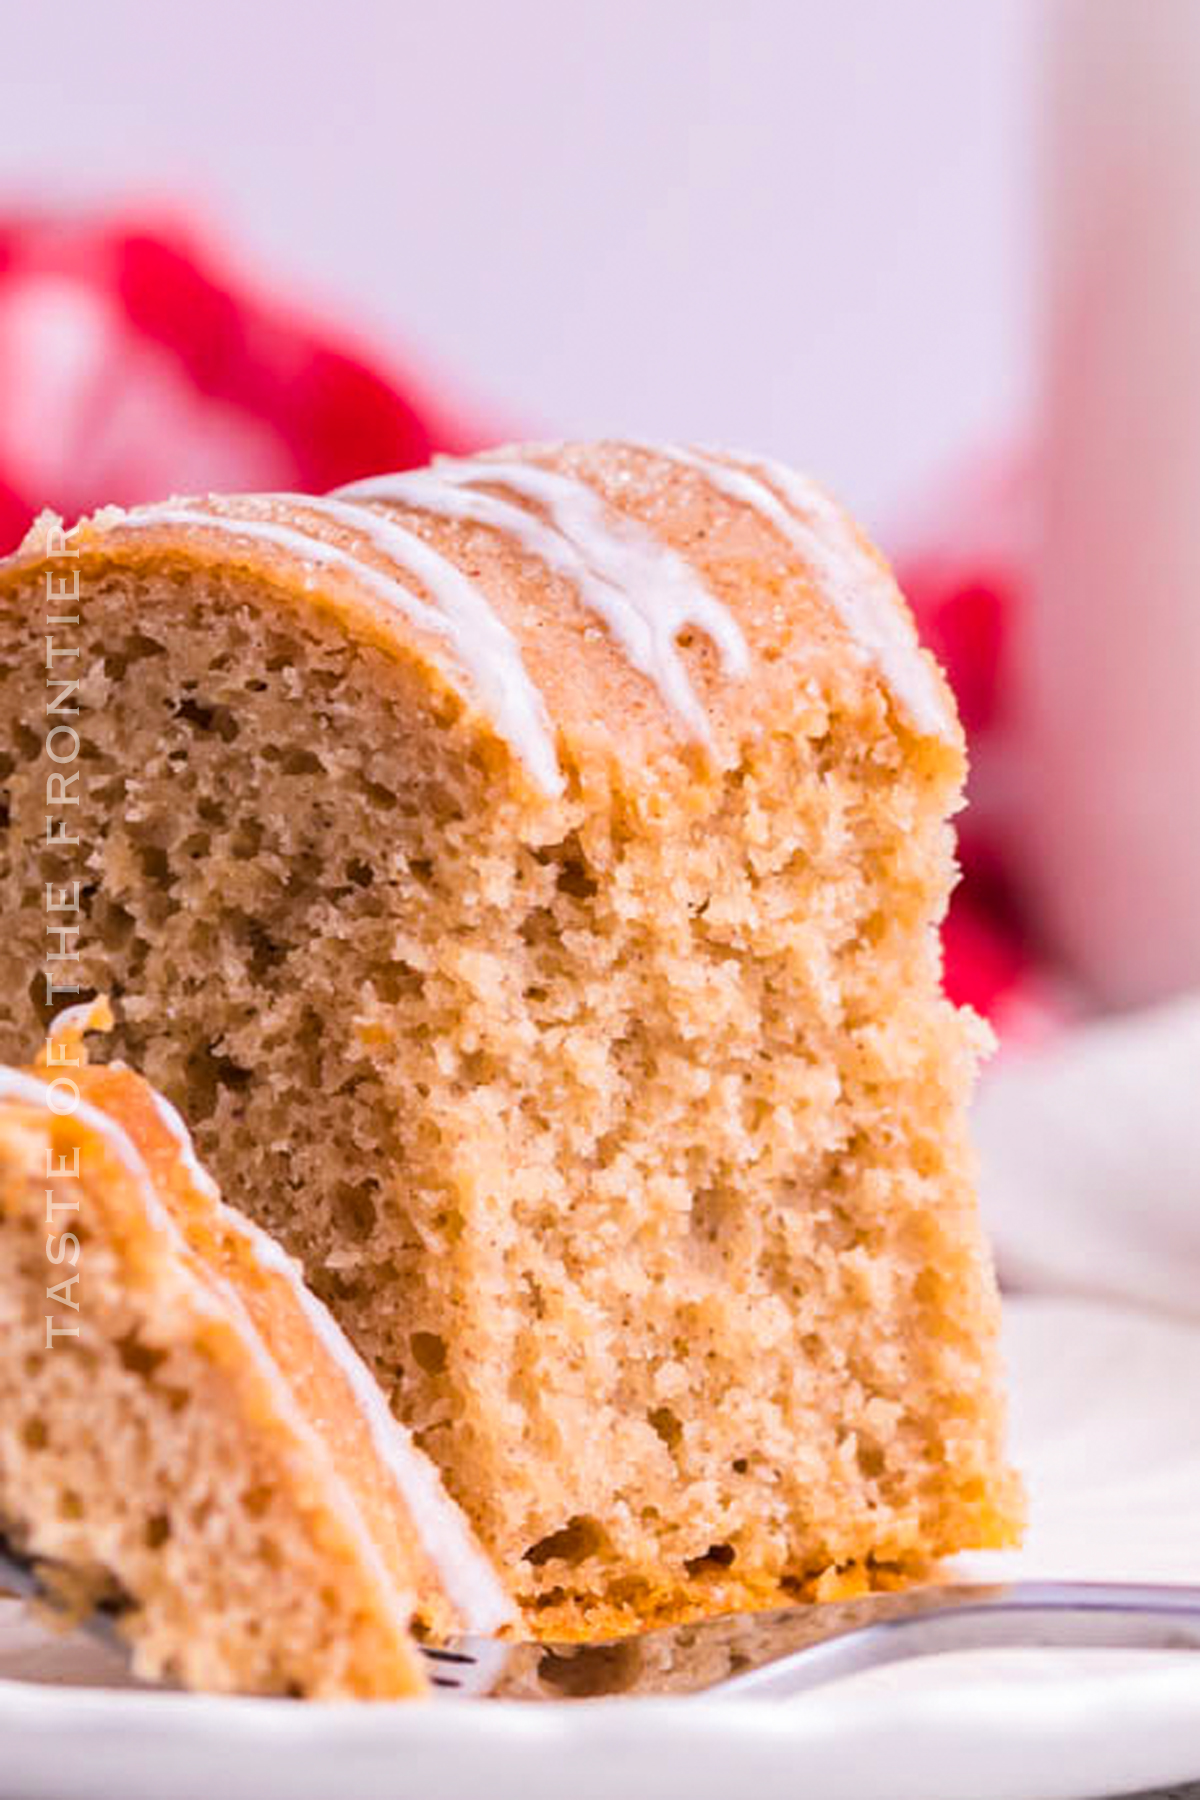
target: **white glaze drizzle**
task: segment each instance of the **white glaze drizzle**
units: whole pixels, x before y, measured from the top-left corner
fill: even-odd
[[[545,702],[526,670],[518,642],[493,609],[482,590],[454,564],[414,532],[370,507],[349,504],[335,496],[325,497],[285,494],[271,497],[306,508],[367,539],[372,548],[415,577],[436,600],[443,629],[491,710],[495,727],[521,757],[545,791],[558,795],[564,788]]]
[[[586,585],[580,583],[581,599],[600,616],[634,666],[654,683],[662,698],[693,737],[711,742],[710,726],[678,651],[677,636],[689,627],[703,631],[715,644],[725,673],[736,679],[749,674],[750,660],[746,642],[733,617],[682,558],[658,540],[646,527],[614,510],[586,482],[562,473],[497,455],[471,460],[437,459],[430,474],[440,482],[462,489],[500,487],[540,505],[557,538],[575,551],[590,575]],[[561,567],[562,549],[541,539],[535,552]],[[432,507],[433,489],[418,504]]]
[[[793,545],[821,585],[822,593],[836,610],[862,656],[876,665],[919,731],[943,738],[949,737],[953,725],[940,687],[921,648],[913,625],[901,606],[892,577],[861,543],[843,511],[813,481],[770,459],[669,446],[639,446],[676,464],[697,470],[714,488],[765,517]],[[769,483],[786,495],[786,505]]]
[[[181,1162],[201,1194],[217,1203],[219,1225],[236,1233],[249,1248],[256,1263],[283,1278],[317,1339],[348,1385],[369,1432],[376,1455],[388,1471],[416,1527],[420,1542],[467,1631],[488,1635],[512,1618],[512,1607],[491,1566],[474,1543],[460,1512],[443,1492],[436,1469],[393,1415],[377,1382],[326,1307],[305,1284],[299,1266],[276,1241],[220,1198],[215,1181],[199,1161],[192,1137],[180,1113],[166,1097],[152,1090],[158,1114],[178,1146]]]
[[[179,1154],[179,1159],[194,1188],[207,1200],[226,1210],[217,1183],[200,1161],[190,1133],[181,1115],[167,1097],[155,1089],[149,1089],[152,1102],[160,1119],[175,1141]]]
[[[476,1550],[451,1501],[442,1493],[435,1471],[388,1410],[372,1377],[321,1302],[305,1288],[295,1265],[270,1238],[218,1199],[219,1223],[236,1231],[249,1243],[257,1260],[285,1276],[323,1346],[345,1377],[367,1421],[372,1438],[407,1505],[423,1543],[467,1629],[487,1634],[512,1617],[511,1605],[482,1554]],[[317,1430],[304,1416],[234,1286],[212,1269],[205,1269],[245,1336],[247,1347],[287,1423],[326,1470],[345,1524],[351,1529],[381,1591],[390,1591],[395,1585],[349,1486],[337,1471]],[[102,1138],[136,1184],[147,1221],[189,1262],[194,1255],[179,1224],[157,1194],[144,1159],[122,1126],[81,1098],[71,1105],[70,1116]],[[193,1167],[200,1170],[199,1190],[207,1200],[216,1196],[215,1184],[197,1159],[186,1125],[170,1101],[154,1093],[158,1114],[180,1148],[182,1164],[194,1180]],[[49,1083],[15,1070],[0,1067],[0,1095],[52,1113]],[[197,1282],[195,1299],[207,1311],[214,1311],[214,1302]]]
[[[400,504],[438,517],[484,526],[516,540],[531,554],[577,585],[581,595],[597,611],[602,590],[605,604],[611,603],[615,589],[591,569],[578,549],[543,519],[515,503],[444,480],[435,469],[422,469],[366,479],[336,491],[339,495]]]
[[[693,735],[708,739],[709,726],[677,654],[675,638],[686,624],[695,624],[715,639],[727,672],[741,677],[750,665],[744,639],[730,615],[698,581],[682,560],[630,520],[614,521],[595,492],[580,481],[522,464],[516,481],[509,463],[498,473],[495,460],[476,463],[440,459],[433,468],[365,480],[338,491],[345,496],[398,502],[441,517],[482,525],[508,535],[575,586],[586,606],[600,615],[641,672],[650,677]],[[547,506],[548,520],[470,485],[471,477],[477,482],[509,487]],[[677,622],[662,618],[660,607],[638,607],[639,593],[675,598]],[[526,473],[534,475],[538,491],[522,479]]]
[[[214,528],[282,549],[300,560],[347,573],[417,625],[447,641],[479,691],[495,727],[547,793],[557,795],[564,789],[544,702],[526,672],[517,642],[473,582],[418,536],[372,510],[305,495],[283,494],[263,497],[306,508],[354,531],[384,557],[419,581],[438,604],[424,601],[395,577],[345,549],[273,519],[229,514],[197,504],[166,504],[133,510],[114,522],[122,529],[151,529],[164,524]]]

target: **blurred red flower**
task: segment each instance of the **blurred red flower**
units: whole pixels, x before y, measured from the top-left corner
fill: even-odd
[[[102,504],[134,504],[178,493],[246,489],[322,490],[380,469],[420,465],[437,451],[473,448],[480,438],[409,376],[380,370],[380,359],[344,329],[315,320],[279,296],[259,291],[214,249],[181,226],[130,219],[38,218],[0,221],[0,551],[13,547],[36,512],[47,505],[71,519]]]

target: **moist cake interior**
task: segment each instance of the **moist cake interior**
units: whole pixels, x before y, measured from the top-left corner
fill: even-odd
[[[935,920],[949,883],[957,752],[911,735],[876,683],[861,682],[843,707],[814,693],[801,726],[760,733],[736,767],[652,791],[612,763],[606,804],[536,805],[454,697],[257,577],[159,560],[147,574],[94,572],[80,628],[81,804],[68,812],[80,849],[46,846],[45,674],[37,649],[45,596],[39,577],[5,618],[0,680],[0,911],[0,1058],[28,1061],[44,1034],[45,886],[86,876],[77,982],[113,998],[119,1029],[95,1054],[125,1058],[180,1106],[226,1197],[280,1236],[347,1329],[547,1637],[880,1581],[962,1541],[1005,1542],[1010,1496],[996,1478],[1001,1423],[979,1361],[994,1329],[960,1110],[977,1036],[941,996]]]

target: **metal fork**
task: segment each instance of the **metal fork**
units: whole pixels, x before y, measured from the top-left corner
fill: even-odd
[[[910,1658],[964,1650],[1004,1648],[1200,1650],[1200,1587],[1062,1582],[928,1586],[854,1600],[713,1618],[597,1645],[515,1644],[472,1638],[422,1648],[436,1693],[446,1696],[488,1696],[527,1700],[578,1699],[640,1694],[719,1694],[732,1697],[786,1698],[857,1672]],[[37,1566],[0,1543],[0,1585],[29,1600],[52,1599],[52,1586]],[[100,1611],[83,1622],[83,1628],[108,1646],[125,1648],[111,1612]]]
[[[867,1669],[912,1658],[956,1651],[999,1648],[1048,1649],[1200,1650],[1200,1587],[1064,1582],[1022,1582],[992,1585],[943,1585],[872,1595],[850,1602],[800,1606],[767,1613],[728,1615],[605,1644],[581,1646],[519,1645],[506,1648],[490,1640],[467,1640],[424,1651],[442,1691],[528,1699],[594,1698],[619,1694],[694,1694],[783,1699]]]

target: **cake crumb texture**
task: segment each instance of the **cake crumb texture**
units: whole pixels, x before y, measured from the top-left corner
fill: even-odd
[[[112,996],[118,1022],[106,1051],[144,1071],[182,1110],[226,1197],[294,1252],[469,1518],[535,1638],[589,1640],[718,1612],[842,1597],[916,1576],[949,1552],[1015,1541],[1020,1490],[1005,1461],[995,1282],[977,1214],[965,1112],[985,1031],[942,996],[938,929],[955,875],[951,829],[966,769],[960,732],[916,725],[831,604],[827,577],[763,516],[652,451],[604,444],[510,452],[577,482],[683,559],[728,611],[749,647],[750,675],[733,680],[702,629],[682,632],[677,651],[708,722],[707,746],[690,738],[568,580],[507,533],[396,502],[377,507],[475,582],[515,641],[546,709],[563,791],[540,791],[437,636],[386,610],[369,584],[238,532],[238,520],[271,521],[378,564],[349,528],[288,499],[213,502],[225,524],[128,530],[119,518],[81,530],[80,848],[45,844],[44,580],[36,546],[0,568],[0,906],[0,1054],[27,1060],[42,1034],[43,884],[84,878],[79,981]],[[123,1368],[118,1343],[150,1328],[114,1264],[104,1340],[43,1370],[21,1406],[22,1431],[57,1407],[92,1443],[97,1481],[136,1465],[140,1482],[104,1526],[135,1547],[180,1481],[188,1516],[212,1517],[194,1404],[173,1415],[161,1462],[149,1456],[148,1375]],[[202,1400],[216,1379],[196,1344],[153,1339],[154,1383]],[[42,1469],[50,1544],[71,1531],[51,1453],[26,1451],[20,1469]],[[235,1558],[202,1556],[187,1580],[236,1580]],[[290,1547],[284,1518],[236,1530]],[[229,1440],[221,1461],[243,1478],[252,1449]]]

